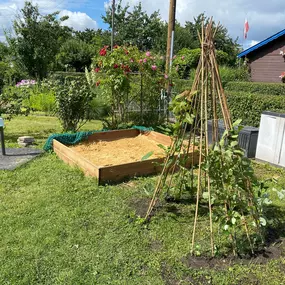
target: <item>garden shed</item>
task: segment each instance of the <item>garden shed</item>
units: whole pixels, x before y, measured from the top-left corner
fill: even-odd
[[[247,58],[250,69],[251,79],[254,82],[281,82],[280,76],[285,70],[285,29],[249,48],[238,54],[238,58]]]

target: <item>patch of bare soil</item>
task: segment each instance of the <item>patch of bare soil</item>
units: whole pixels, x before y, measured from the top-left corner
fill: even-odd
[[[151,156],[147,159],[161,158],[165,156],[164,150],[158,146],[158,143],[154,141],[143,135],[138,136],[133,138],[128,138],[120,139],[112,141],[96,141],[88,144],[84,143],[73,146],[71,148],[96,165],[101,166],[108,166],[134,162],[141,161],[144,156],[151,152],[153,152]]]
[[[147,213],[148,207],[150,203],[151,200],[152,199],[144,197],[146,198],[134,198],[129,201],[129,206],[133,209],[135,210],[136,215],[141,217],[145,217],[146,213]]]
[[[258,253],[253,257],[248,257],[242,258],[230,256],[223,258],[218,258],[198,257],[190,255],[190,254],[182,260],[189,268],[197,268],[195,269],[208,268],[223,269],[229,266],[236,265],[234,264],[246,265],[255,264],[260,265],[268,263],[271,260],[275,260],[285,256],[285,239],[280,239],[280,240],[271,245]]]

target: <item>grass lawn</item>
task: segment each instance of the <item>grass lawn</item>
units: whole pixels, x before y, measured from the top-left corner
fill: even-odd
[[[189,265],[194,204],[167,204],[159,210],[148,225],[142,226],[138,223],[135,215],[151,196],[156,177],[135,179],[115,186],[96,186],[94,179],[84,177],[81,171],[73,169],[66,165],[53,154],[45,154],[33,161],[13,171],[0,171],[0,284],[154,284],[267,284],[285,284],[285,249],[282,238],[285,234],[285,201],[278,201],[273,193],[273,206],[274,216],[279,219],[279,228],[273,231],[276,244],[281,248],[273,259],[260,258],[261,262],[244,260],[229,265],[229,259],[219,259],[219,267],[207,266],[202,268],[203,262]],[[59,123],[54,117],[17,117],[7,124],[6,134],[10,146],[14,146],[19,135],[33,135],[41,147],[49,134],[60,131]],[[262,164],[255,164],[257,174],[262,178],[278,177],[278,185],[268,181],[268,186],[280,189],[285,188],[285,171]],[[204,222],[207,218],[205,213],[201,218],[200,226],[198,230],[201,252],[207,254],[209,234]],[[84,129],[101,129],[101,122],[90,122]]]

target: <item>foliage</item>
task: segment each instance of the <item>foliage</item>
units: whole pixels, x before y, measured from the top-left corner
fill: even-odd
[[[184,30],[183,32],[183,28],[179,27],[177,31],[179,33],[183,33],[183,36],[177,35],[174,43],[175,49],[175,53],[176,53],[183,48],[194,49],[200,48],[200,41],[198,36],[197,31],[201,32],[202,22],[203,20],[206,24],[210,19],[206,17],[204,13],[202,13],[195,17],[193,22],[189,21],[186,21]],[[237,42],[237,40],[233,40],[228,34],[227,28],[221,25],[220,24],[215,36],[215,46],[217,50],[222,51],[227,54],[227,62],[230,66],[234,66],[236,63],[236,57],[240,49],[240,47]],[[218,26],[214,23],[214,27]]]
[[[76,131],[89,120],[91,119],[90,115],[91,111],[91,104],[94,94],[92,93],[84,80],[74,80],[70,81],[65,81],[64,83],[54,82],[54,86],[56,109],[56,113],[62,125],[64,131],[69,131],[74,132]]]
[[[232,90],[226,86],[229,84],[235,86],[235,82],[232,83],[233,80],[240,81],[250,80],[249,79],[249,75],[246,69],[242,68],[233,68],[225,66],[220,66],[219,69],[221,77],[222,83],[226,90]],[[174,76],[173,81],[173,86],[172,91],[174,94],[178,94],[183,92],[183,91],[191,89],[195,74],[195,70],[193,68],[190,73],[190,78],[188,79],[182,79],[178,78],[181,76]],[[239,86],[239,82],[236,82],[236,85]],[[179,61],[182,61],[182,58],[180,58]],[[179,57],[177,55],[177,57],[175,60]],[[247,84],[248,83],[246,81],[245,84]],[[249,82],[248,82],[249,85],[251,83]]]
[[[43,112],[46,114],[53,114],[55,110],[55,95],[54,91],[47,80],[43,80],[40,84],[35,85],[34,87],[30,89],[30,93],[28,97],[24,100],[23,105],[27,108],[32,111],[38,111]]]
[[[163,66],[161,57],[153,56],[148,51],[144,54],[140,53],[137,47],[132,46],[128,47],[120,46],[116,46],[112,53],[106,45],[100,51],[98,56],[94,58],[93,66],[91,72],[86,72],[87,79],[90,85],[95,89],[101,90],[104,97],[111,107],[111,122],[108,123],[110,128],[115,128],[122,123],[126,123],[129,119],[127,115],[127,109],[130,101],[138,101],[143,92],[144,97],[142,104],[147,106],[153,113],[158,107],[158,103],[161,89],[164,85],[166,79],[158,73]],[[142,90],[142,84],[147,84],[147,90]]]
[[[157,40],[161,37],[162,29],[162,24],[158,10],[149,15],[144,10],[143,12],[141,3],[139,3],[132,8],[132,12],[128,11],[130,7],[128,4],[124,8],[121,0],[116,4],[115,18],[114,23],[116,29],[115,38],[115,43],[119,45],[136,45],[139,49],[145,51],[150,50],[154,48]],[[102,17],[103,21],[108,24],[111,29],[112,17],[112,10],[110,6],[106,11],[106,15]]]
[[[197,66],[201,55],[201,50],[200,48],[192,49],[182,48],[177,54],[173,60],[173,66],[179,75],[179,78],[181,78],[185,79],[189,77],[191,69],[193,74]],[[227,53],[219,50],[217,50],[216,53],[216,58],[219,65],[228,65],[229,63],[229,58]],[[238,69],[225,68],[224,69],[220,69],[220,71],[224,73],[223,76],[225,78],[231,70],[236,70]],[[239,80],[241,76],[237,76],[237,80]],[[243,76],[242,79],[246,79]]]
[[[203,166],[211,181],[211,202],[213,209],[213,214],[219,224],[220,229],[220,233],[224,234],[229,237],[233,252],[238,254],[249,252],[253,253],[259,249],[259,245],[264,242],[264,230],[261,228],[266,226],[266,219],[264,207],[272,203],[270,200],[263,183],[259,182],[254,173],[250,160],[244,157],[244,153],[238,145],[238,133],[241,128],[236,129],[242,120],[234,122],[232,129],[224,133],[220,141],[213,146],[205,160]],[[209,200],[208,192],[204,192],[202,197]]]
[[[243,67],[239,68],[235,67],[224,66],[220,66],[219,69],[220,74],[223,87],[225,88],[227,86],[228,82],[237,81],[249,81],[250,77],[247,69]],[[193,80],[195,75],[195,70],[191,70],[190,77],[191,80]]]
[[[6,38],[10,49],[15,59],[16,64],[25,71],[32,77],[41,79],[46,76],[52,64],[55,60],[55,56],[59,49],[61,43],[70,36],[71,32],[69,28],[62,26],[62,23],[68,18],[65,17],[58,19],[59,12],[57,12],[43,16],[39,12],[38,6],[34,6],[31,2],[25,2],[25,5],[21,12],[13,22],[13,26],[15,34],[15,37],[6,33]]]
[[[6,86],[0,95],[0,115],[5,114],[9,120],[13,117],[13,116],[23,114],[28,114],[30,110],[26,108],[24,102],[29,98],[30,94],[30,88],[26,87]]]
[[[88,44],[81,40],[75,39],[69,39],[60,47],[60,51],[57,55],[57,61],[63,66],[68,66],[74,68],[76,72],[83,72],[87,66],[88,69],[89,68],[91,64],[92,58],[95,54],[94,47],[90,44]]]
[[[271,95],[263,95],[255,93],[238,92],[228,91],[227,94],[228,94],[227,99],[230,111],[233,119],[235,120],[239,118],[243,120],[243,124],[246,125],[257,127],[259,126],[261,115],[263,111],[274,111],[285,110],[285,96]]]
[[[275,95],[285,95],[285,84],[279,83],[271,83],[251,82],[230,82],[232,81],[228,82],[226,87],[225,90],[230,91],[239,92],[239,91],[243,92],[260,94]],[[237,80],[240,81],[242,80]]]
[[[243,67],[238,67],[233,68],[225,66],[221,66],[219,69],[222,82],[222,83],[224,87],[227,86],[228,82],[237,81],[249,81],[250,79],[250,77],[247,68]]]
[[[74,39],[77,40],[82,41],[94,47],[94,49],[98,50],[103,46],[108,45],[110,42],[111,35],[110,31],[106,30],[98,29],[96,30],[87,28],[83,31],[75,31],[74,34]]]
[[[81,79],[83,80],[85,77],[85,73],[81,72],[55,72],[51,74],[50,74],[48,78],[49,80],[54,81],[52,80],[61,82],[59,83],[64,83],[65,81],[69,81]]]

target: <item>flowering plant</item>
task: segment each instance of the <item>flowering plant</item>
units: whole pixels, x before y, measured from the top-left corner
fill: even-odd
[[[27,79],[29,80],[22,80],[16,84],[16,87],[28,87],[32,86],[36,84],[36,82],[37,81],[33,80]]]
[[[111,112],[112,121],[111,126],[115,127],[120,123],[126,121],[126,113],[131,93],[132,96],[138,96],[141,92],[134,91],[135,87],[133,86],[139,82],[134,78],[138,75],[142,76],[140,82],[145,81],[148,87],[148,90],[153,89],[153,85],[157,89],[156,96],[160,97],[160,90],[168,76],[161,76],[161,72],[163,67],[163,58],[154,55],[149,51],[143,53],[139,51],[137,47],[133,46],[126,47],[124,46],[114,46],[113,51],[112,52],[107,45],[100,50],[98,55],[94,58],[91,72],[86,71],[86,75],[88,83],[95,88],[101,88],[105,97],[109,102],[112,108],[112,114]],[[163,77],[158,80],[158,76]],[[145,95],[147,92],[145,89],[144,91]]]

